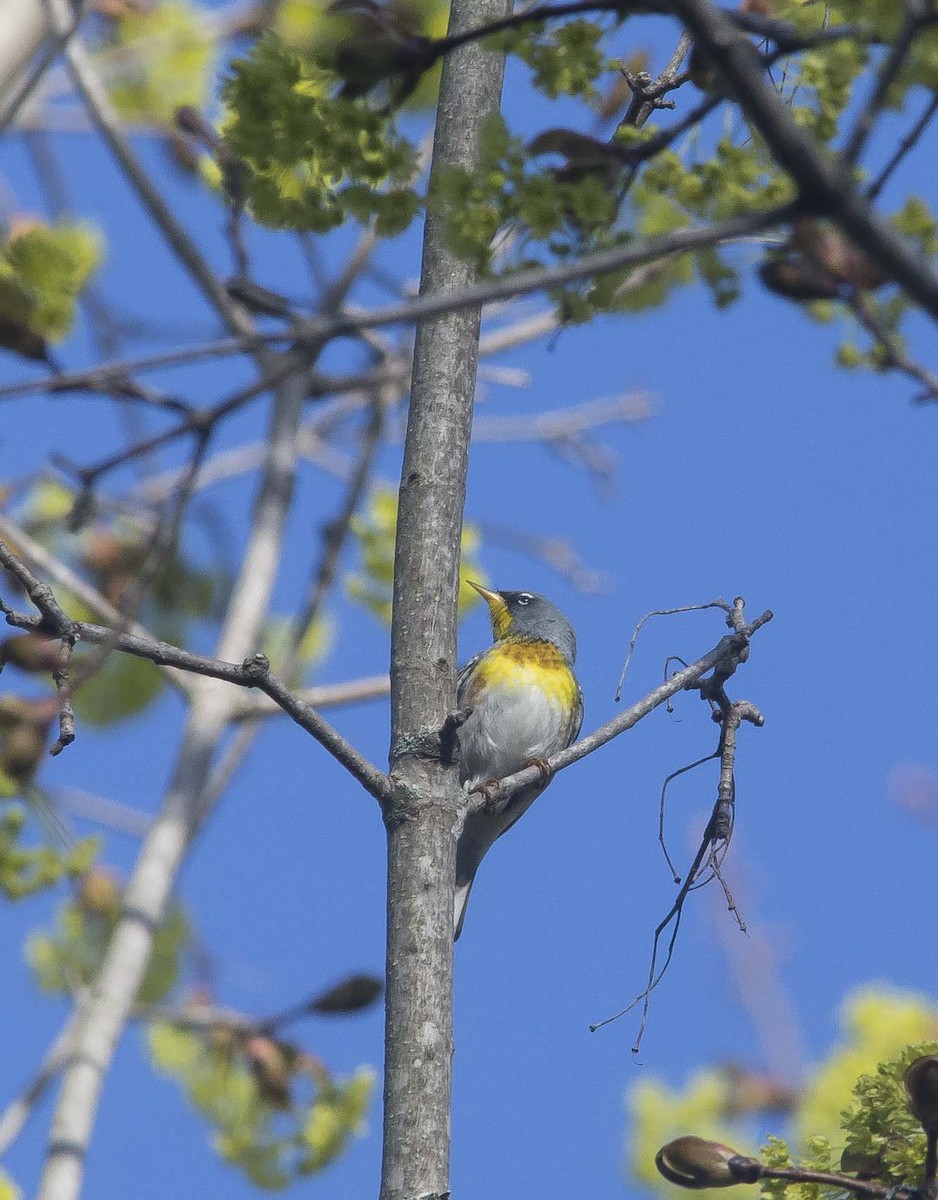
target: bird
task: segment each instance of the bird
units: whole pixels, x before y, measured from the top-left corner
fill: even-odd
[[[583,696],[573,669],[576,657],[576,636],[570,621],[551,601],[531,591],[494,591],[467,580],[488,604],[494,644],[468,661],[457,677],[457,709],[466,716],[459,730],[459,777],[464,792],[485,791],[486,786],[533,763],[541,768],[541,779],[519,790],[500,810],[493,812],[481,807],[467,814],[457,842],[454,917],[454,941],[462,931],[468,899],[478,867],[493,843],[523,815],[551,779],[545,760],[577,739],[583,720]]]

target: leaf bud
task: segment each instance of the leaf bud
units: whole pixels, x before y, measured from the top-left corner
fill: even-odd
[[[756,1160],[742,1155],[731,1147],[691,1135],[685,1135],[670,1142],[660,1149],[655,1159],[656,1168],[670,1182],[689,1189],[717,1188],[757,1182],[762,1174],[762,1165]]]
[[[369,1006],[381,995],[383,984],[379,978],[366,974],[356,974],[348,977],[316,997],[309,1003],[309,1011],[321,1014],[345,1014],[358,1011]]]
[[[256,1084],[260,1098],[272,1108],[284,1110],[291,1106],[290,1082],[292,1065],[283,1045],[269,1037],[259,1034],[247,1039],[244,1045],[244,1054]]]
[[[88,915],[115,918],[119,912],[121,897],[121,887],[115,873],[105,868],[96,865],[81,878],[77,893],[77,905],[82,912]]]
[[[938,1053],[917,1057],[907,1068],[904,1079],[905,1085],[909,1098],[909,1109],[927,1132],[938,1131]]]
[[[12,636],[0,642],[0,664],[5,665],[9,664],[27,673],[46,673],[55,669],[58,664],[61,653],[60,642],[31,632]]]

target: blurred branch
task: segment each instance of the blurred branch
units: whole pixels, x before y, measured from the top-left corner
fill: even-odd
[[[119,117],[114,111],[109,97],[81,40],[75,37],[65,46],[65,54],[76,88],[97,128],[158,229],[212,306],[234,334],[247,335],[254,333],[253,321],[241,307],[233,303],[218,278],[208,265],[191,238],[178,221],[138,159],[121,128]],[[69,0],[47,0],[56,32],[62,36],[69,31]]]
[[[934,92],[924,110],[907,135],[900,139],[896,149],[868,189],[867,195],[870,202],[875,201],[886,184],[905,157],[919,141],[938,110],[938,92]]]
[[[296,692],[297,698],[310,707],[320,709],[350,705],[388,696],[390,688],[388,674],[381,674],[330,684],[319,684]],[[280,715],[284,710],[269,697],[259,698],[243,701],[241,706],[233,711],[231,720],[238,722],[264,716]]]
[[[886,103],[889,90],[899,75],[912,49],[914,41],[923,28],[930,6],[919,0],[904,0],[904,16],[902,24],[882,64],[869,97],[858,113],[851,133],[843,150],[844,159],[849,163],[855,163],[859,158],[873,129],[875,121]]]
[[[76,1017],[74,1012],[67,1020],[62,1029],[49,1047],[35,1075],[18,1096],[9,1102],[0,1114],[0,1156],[4,1155],[19,1136],[34,1110],[62,1069],[71,1051],[71,1045],[76,1025]]]
[[[484,540],[492,545],[502,545],[542,562],[580,591],[586,593],[598,593],[608,591],[610,586],[609,576],[604,572],[587,566],[573,545],[559,537],[539,535],[483,520],[475,522]]]
[[[717,7],[709,0],[673,0],[672,9],[694,36],[697,43],[731,89],[749,120],[763,137],[776,163],[796,184],[804,210],[830,218],[934,318],[938,320],[938,276],[918,250],[876,212],[855,185],[850,168],[843,158],[821,149],[809,131],[798,126],[788,106],[765,78],[762,62],[747,39],[739,36],[732,16]]]
[[[19,80],[8,94],[0,110],[0,136],[13,123],[80,24],[82,14],[80,5],[76,5],[67,23],[63,22],[54,34],[50,36],[50,16],[48,0],[19,0],[18,4],[5,7],[3,18],[3,37],[0,41],[0,93],[4,91],[8,82],[19,74]],[[35,61],[22,71],[35,53]]]
[[[81,1189],[84,1166],[104,1080],[150,959],[152,941],[188,850],[207,814],[201,802],[214,754],[231,712],[231,695],[214,680],[198,679],[187,715],[178,758],[162,808],[145,838],[124,896],[123,912],[114,931],[89,1001],[80,1008],[74,1045],[66,1067],[54,1115],[39,1194],[42,1200],[76,1200]],[[276,392],[272,409],[268,455],[259,485],[248,542],[218,642],[219,659],[237,659],[252,651],[267,612],[278,566],[294,473],[294,440],[304,393],[304,380],[295,363],[288,382]]]
[[[532,442],[554,443],[570,440],[604,425],[637,422],[647,419],[654,412],[651,400],[646,393],[631,392],[616,397],[593,400],[565,408],[520,416],[477,416],[473,426],[473,441],[489,443]]]
[[[862,326],[882,350],[885,366],[902,372],[920,384],[924,390],[915,398],[920,403],[938,400],[938,375],[916,361],[909,355],[900,338],[886,327],[878,317],[867,296],[858,289],[851,289],[845,302]]]

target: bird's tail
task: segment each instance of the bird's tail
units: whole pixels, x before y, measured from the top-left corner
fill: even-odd
[[[470,878],[466,883],[457,883],[455,892],[454,911],[454,941],[458,940],[462,930],[471,889],[474,879]]]

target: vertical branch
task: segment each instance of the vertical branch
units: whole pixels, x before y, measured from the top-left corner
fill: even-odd
[[[152,941],[189,848],[207,812],[205,793],[216,748],[237,701],[223,682],[201,677],[193,690],[179,752],[166,798],[144,841],[125,894],[121,917],[111,938],[104,963],[87,999],[81,1006],[55,1109],[39,1195],[41,1200],[76,1200],[81,1188],[85,1162],[103,1083],[150,959]],[[295,370],[279,388],[273,403],[268,446],[249,539],[218,644],[218,657],[237,660],[253,650],[274,586],[291,492],[296,452],[296,433],[306,389],[304,359],[297,357]]]
[[[432,750],[454,701],[456,666],[456,618],[460,543],[481,311],[476,307],[424,319],[417,325],[412,386],[399,497],[391,650],[391,767],[395,793],[385,812],[388,840],[388,908],[384,1135],[381,1200],[448,1195],[452,1037],[453,903],[458,782],[455,770]],[[499,108],[504,57],[469,44],[449,55],[443,65],[431,171],[476,165],[485,121]],[[474,280],[474,270],[446,247],[441,215],[430,211],[425,224],[421,294],[461,289]],[[507,0],[453,0],[450,34],[498,19],[508,11]]]

